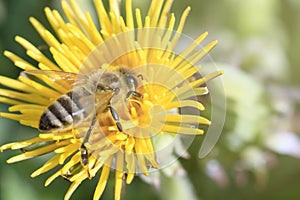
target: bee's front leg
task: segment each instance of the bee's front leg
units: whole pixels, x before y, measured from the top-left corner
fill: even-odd
[[[116,110],[111,106],[109,106],[109,109],[112,115],[113,119],[114,119],[119,132],[123,132],[123,130],[122,126],[120,122],[119,116]]]

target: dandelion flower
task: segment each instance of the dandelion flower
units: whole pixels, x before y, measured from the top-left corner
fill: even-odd
[[[38,70],[42,72],[33,76],[21,76],[16,80],[0,75],[0,84],[6,87],[0,89],[0,102],[11,105],[8,113],[0,113],[0,116],[18,121],[22,124],[38,129],[42,115],[53,102],[73,88],[68,78],[54,81],[54,77],[43,75],[43,71],[64,72],[75,74],[87,74],[100,68],[109,71],[115,71],[121,67],[133,71],[139,78],[140,84],[136,91],[141,97],[130,95],[127,100],[109,102],[119,115],[119,121],[123,129],[118,128],[112,113],[97,116],[97,123],[89,140],[85,143],[88,153],[88,161],[85,166],[82,162],[82,146],[84,142],[85,135],[90,123],[86,122],[79,126],[59,132],[54,132],[41,133],[33,138],[26,140],[3,145],[0,150],[13,149],[20,149],[23,153],[10,158],[7,162],[13,163],[50,153],[54,153],[52,158],[47,161],[42,167],[33,172],[31,176],[35,177],[58,168],[46,181],[45,186],[49,184],[60,175],[72,183],[64,198],[69,199],[78,186],[85,180],[93,178],[99,174],[100,178],[94,194],[94,199],[99,199],[104,191],[110,173],[114,168],[115,174],[115,199],[120,200],[123,181],[130,184],[136,174],[141,173],[148,175],[152,168],[159,169],[166,163],[158,160],[158,152],[164,148],[157,149],[156,141],[163,140],[164,135],[201,135],[204,131],[199,128],[199,124],[209,125],[210,121],[200,115],[200,111],[204,110],[204,106],[199,100],[199,96],[207,94],[208,90],[205,84],[210,80],[222,74],[220,70],[195,79],[200,69],[199,61],[217,44],[215,40],[198,51],[197,46],[206,38],[207,33],[201,34],[195,41],[182,51],[176,53],[177,44],[190,8],[185,9],[179,21],[179,25],[175,29],[175,15],[169,11],[174,0],[153,0],[144,19],[139,8],[133,9],[131,0],[125,0],[126,19],[120,15],[119,1],[111,0],[109,10],[106,10],[101,0],[95,0],[94,4],[99,18],[100,31],[93,21],[90,13],[84,13],[75,0],[61,0],[62,5],[67,21],[58,11],[45,8],[46,17],[54,30],[54,34],[48,30],[36,19],[31,16],[30,21],[49,48],[52,58],[48,58],[36,46],[20,36],[15,37],[17,43],[24,47],[28,56],[38,62],[37,67],[7,50],[3,53],[18,67],[25,71]],[[181,111],[188,107],[194,111],[186,113]]]

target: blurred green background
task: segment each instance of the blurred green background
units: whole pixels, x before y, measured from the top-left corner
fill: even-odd
[[[176,0],[172,9],[178,18],[186,6],[190,5],[192,9],[183,32],[194,38],[204,31],[208,31],[210,40],[218,39],[219,44],[210,54],[218,67],[225,70],[223,78],[227,101],[227,116],[224,129],[219,142],[210,155],[203,159],[198,158],[199,145],[202,139],[198,137],[189,149],[190,159],[181,159],[173,171],[161,173],[159,177],[154,176],[152,180],[160,180],[162,186],[158,189],[138,178],[134,180],[132,184],[126,187],[123,199],[200,199],[270,199],[274,200],[293,199],[299,199],[300,193],[300,124],[300,83],[299,79],[300,71],[300,28],[299,24],[300,16],[300,0],[232,0],[218,1],[190,0],[184,1]],[[4,161],[17,152],[6,151],[0,154],[0,199],[7,200],[24,199],[22,200],[42,199],[47,200],[62,199],[69,183],[62,179],[57,179],[47,189],[43,185],[45,180],[50,174],[48,173],[34,179],[30,178],[30,173],[41,166],[46,157],[38,158],[23,162],[9,165]],[[36,17],[48,27],[43,10],[44,6],[60,7],[58,0],[0,0],[0,51],[7,49],[16,53],[22,57],[26,57],[24,50],[13,40],[16,35],[24,36],[38,46],[44,44],[27,20],[31,16]],[[0,118],[0,144],[32,137],[36,132],[15,122]],[[91,199],[97,180],[85,181],[74,194],[72,199]],[[19,72],[17,68],[1,54],[0,59],[0,74],[11,77],[17,77]],[[114,181],[111,179],[102,199],[112,199]],[[133,5],[141,7],[143,11],[149,4],[148,0],[143,1],[135,0]],[[91,8],[91,1],[85,0],[80,0],[84,8]],[[6,111],[8,106],[0,103],[0,111]]]

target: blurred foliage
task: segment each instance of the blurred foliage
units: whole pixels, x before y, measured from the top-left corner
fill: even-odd
[[[219,67],[225,70],[223,78],[225,90],[227,94],[227,116],[223,133],[217,145],[208,157],[200,160],[197,155],[202,138],[197,136],[189,150],[191,159],[179,159],[192,186],[196,196],[200,199],[267,199],[278,200],[299,198],[300,177],[299,146],[300,92],[299,69],[300,59],[300,28],[299,24],[300,14],[300,2],[296,0],[283,0],[279,1],[269,0],[246,0],[242,1],[234,0],[218,1],[190,0],[184,1],[176,0],[172,9],[177,17],[188,4],[193,8],[186,24],[184,33],[194,38],[204,31],[209,31],[211,40],[218,39],[220,44],[212,51],[211,55]],[[5,160],[16,153],[8,151],[0,154],[0,198],[9,200],[18,199],[61,199],[68,187],[68,183],[64,179],[57,180],[46,189],[43,185],[48,174],[33,179],[29,175],[46,160],[46,156],[28,161],[10,165],[5,164]],[[45,6],[57,7],[59,1],[51,0],[0,0],[0,50],[10,50],[25,58],[25,51],[13,40],[16,34],[23,36],[37,46],[44,44],[27,20],[31,16],[37,17],[48,28],[43,10]],[[135,179],[132,184],[126,187],[124,199],[167,199],[166,193],[172,194],[175,190],[169,184],[178,179],[163,175],[159,177],[164,191],[160,192],[140,179]],[[37,132],[9,120],[0,119],[1,132],[0,137],[1,144],[22,139],[28,138]],[[87,181],[73,194],[73,199],[91,199],[94,188],[97,180]],[[7,59],[0,54],[0,74],[16,78],[19,70]],[[111,180],[102,199],[112,199],[110,195],[113,194],[113,180]],[[136,0],[133,4],[145,10],[150,2]],[[270,144],[275,135],[279,137],[279,143]],[[287,132],[293,135],[293,142],[287,140]],[[0,111],[7,111],[7,105],[0,105]],[[85,8],[91,8],[89,1],[80,1],[85,3]],[[177,189],[182,186],[174,184]]]

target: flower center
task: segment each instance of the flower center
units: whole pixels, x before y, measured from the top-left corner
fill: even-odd
[[[129,110],[129,112],[131,116],[134,123],[138,126],[142,127],[146,127],[150,125],[152,121],[151,110],[153,107],[153,103],[150,101],[146,99],[142,99],[132,98],[134,99],[130,99]],[[145,96],[144,97],[148,95],[146,92],[143,96]]]
[[[164,108],[162,103],[166,97],[165,92],[169,90],[165,87],[160,84],[150,83],[145,84],[137,90],[139,93],[143,94],[143,98],[134,97],[130,98],[129,103],[129,112],[132,121],[135,125],[137,127],[143,128],[144,131],[155,132],[159,133],[161,130],[165,122],[165,117],[166,111]]]

